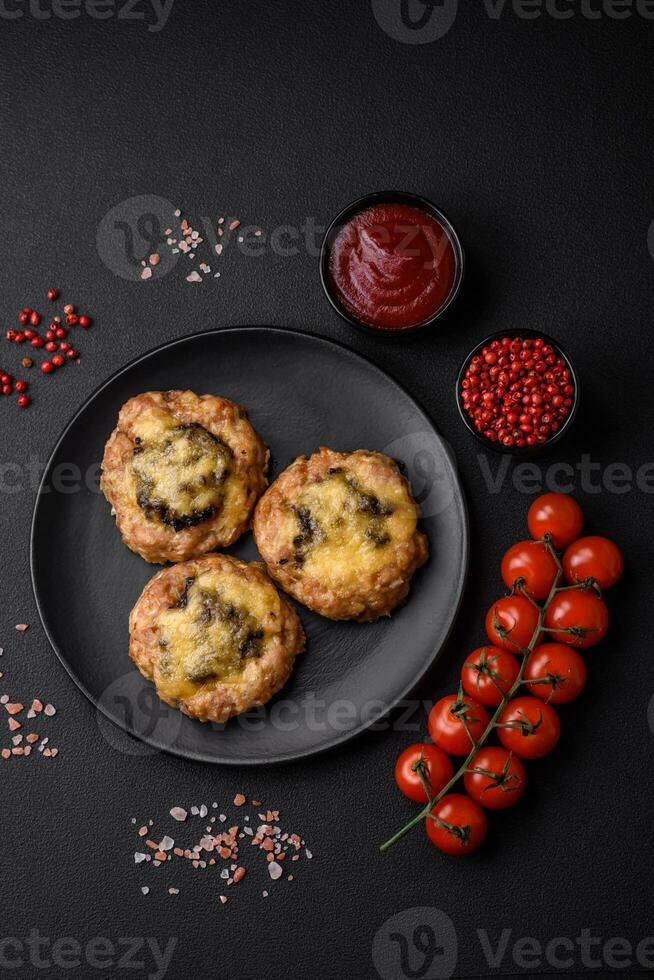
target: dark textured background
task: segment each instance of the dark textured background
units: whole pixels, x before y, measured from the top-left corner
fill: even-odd
[[[426,406],[457,454],[471,512],[472,561],[465,603],[441,672],[424,696],[440,696],[452,689],[461,659],[481,638],[482,615],[499,590],[498,563],[504,547],[523,534],[528,497],[508,477],[500,494],[490,494],[476,448],[457,418],[451,387],[460,361],[473,344],[492,329],[540,327],[561,340],[577,363],[583,382],[583,409],[572,436],[544,462],[577,462],[586,452],[603,467],[621,461],[635,468],[652,458],[651,339],[654,269],[646,238],[654,213],[651,167],[653,21],[625,19],[522,20],[509,10],[493,21],[479,4],[463,4],[448,35],[428,45],[402,45],[380,30],[369,4],[177,0],[165,30],[151,34],[142,22],[0,20],[2,324],[52,284],[95,314],[96,328],[81,340],[84,364],[52,379],[35,378],[33,410],[20,414],[13,399],[1,404],[2,460],[26,465],[33,454],[43,464],[62,427],[93,389],[131,357],[175,336],[218,325],[265,323],[287,325],[347,341],[399,379]],[[17,760],[0,765],[2,936],[24,937],[33,926],[49,937],[179,936],[169,977],[373,979],[372,939],[389,915],[417,906],[437,906],[453,920],[459,939],[457,977],[491,975],[475,931],[485,929],[496,944],[503,929],[542,940],[591,933],[636,942],[651,934],[651,764],[654,739],[646,716],[652,693],[652,498],[637,489],[618,495],[579,487],[589,526],[620,541],[629,570],[609,599],[613,619],[610,637],[594,654],[588,694],[565,714],[563,742],[551,757],[532,768],[531,787],[521,807],[493,821],[488,846],[474,858],[456,864],[432,850],[420,829],[382,858],[375,847],[413,811],[392,785],[392,762],[411,736],[389,732],[369,735],[309,764],[241,773],[164,757],[127,754],[122,736],[102,735],[91,707],[64,674],[38,625],[27,569],[32,490],[2,495],[2,689],[25,700],[41,691],[60,708],[50,728],[60,758]],[[324,223],[353,196],[389,185],[421,192],[445,209],[463,235],[470,261],[463,299],[441,329],[409,344],[355,335],[333,314],[322,295],[315,256],[226,256],[222,279],[188,286],[180,265],[158,283],[127,282],[100,262],[94,240],[101,217],[118,202],[137,194],[161,194],[193,217],[230,213],[269,230],[281,224]],[[184,876],[175,900],[158,885],[143,899],[130,819],[165,813],[173,803],[224,800],[240,788],[280,808],[311,844],[315,858],[264,902],[261,875],[251,874],[221,909],[217,878]],[[0,364],[11,371],[22,350],[3,343]],[[497,975],[521,973],[509,953]],[[100,972],[82,969],[49,974],[87,977]],[[26,966],[12,975],[43,976],[47,972]],[[21,620],[33,625],[22,637],[12,627]]]

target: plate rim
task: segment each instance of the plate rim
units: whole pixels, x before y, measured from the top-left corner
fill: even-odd
[[[254,325],[245,324],[213,328],[195,332],[164,342],[133,358],[115,371],[89,394],[62,429],[46,462],[34,500],[29,537],[29,561],[31,585],[40,622],[50,647],[79,691],[84,695],[96,711],[103,715],[110,723],[133,738],[167,755],[191,761],[224,766],[257,766],[296,763],[334,750],[368,731],[371,727],[390,715],[420,684],[431,669],[450,638],[462,604],[468,577],[470,553],[470,526],[468,506],[456,465],[456,458],[449,444],[420,402],[402,383],[368,357],[341,341],[289,327],[262,324]],[[328,743],[293,753],[284,753],[271,759],[257,756],[247,759],[216,758],[162,744],[153,738],[146,738],[117,721],[72,670],[49,631],[37,588],[35,565],[35,534],[40,502],[45,495],[44,488],[60,446],[78,419],[92,402],[115,381],[134,367],[156,355],[179,345],[211,336],[245,332],[274,333],[307,339],[325,347],[338,349],[375,371],[386,382],[390,382],[413,404],[432,430],[443,447],[458,492],[463,540],[463,559],[457,582],[456,597],[452,619],[440,644],[432,653],[418,676],[377,715],[340,734]]]

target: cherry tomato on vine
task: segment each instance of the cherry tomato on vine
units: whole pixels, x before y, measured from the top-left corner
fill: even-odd
[[[489,717],[484,707],[468,695],[449,695],[439,700],[431,709],[428,720],[428,728],[431,739],[439,748],[453,755],[467,755],[473,747],[472,739],[476,742],[488,726]]]
[[[624,566],[623,556],[619,548],[609,539],[599,536],[587,536],[576,541],[567,548],[562,561],[565,578],[571,585],[592,578],[602,590],[609,588],[617,582],[622,574]]]
[[[545,628],[551,632],[553,639],[577,648],[585,648],[593,646],[602,640],[608,630],[609,620],[607,607],[601,598],[591,589],[578,588],[562,591],[554,597],[545,614]],[[568,633],[555,632],[559,630],[572,630]]]
[[[539,615],[538,610],[530,600],[520,595],[510,595],[497,600],[489,610],[486,616],[486,631],[489,639],[493,645],[517,652],[520,648],[524,649],[529,645],[537,628]]]
[[[470,763],[469,770],[464,777],[465,788],[472,799],[489,809],[505,809],[517,803],[523,795],[526,784],[526,771],[520,759],[503,747],[490,746],[480,750]]]
[[[528,660],[523,676],[525,681],[539,681],[547,678],[548,683],[530,683],[528,687],[531,694],[552,704],[561,704],[570,702],[577,698],[585,688],[587,679],[587,671],[585,663],[577,651],[561,643],[544,643],[534,649]]]
[[[498,725],[510,725],[510,727],[498,727],[498,736],[503,746],[523,759],[534,759],[543,757],[553,749],[560,737],[560,721],[554,709],[546,703],[536,698],[524,696],[511,700],[499,716]]]
[[[511,653],[494,646],[486,646],[475,649],[466,660],[461,672],[461,680],[466,693],[483,705],[498,706],[502,700],[502,695],[510,689],[519,674],[519,663]]]
[[[429,743],[418,743],[409,747],[398,757],[395,767],[395,781],[403,794],[416,802],[427,803],[428,798],[418,772],[412,767],[422,761],[426,778],[431,790],[431,797],[436,796],[451,779],[454,772],[452,762],[445,752],[436,746]]]
[[[513,545],[505,554],[502,560],[501,569],[502,578],[509,589],[513,587],[518,579],[523,579],[523,587],[531,597],[537,600],[546,599],[550,593],[558,572],[558,565],[552,554],[544,544],[538,541],[527,540]]]
[[[478,803],[463,794],[447,794],[436,804],[431,813],[426,818],[426,830],[430,839],[439,850],[450,855],[459,856],[472,853],[478,848],[486,837],[487,821],[484,812]]]
[[[584,523],[583,513],[578,503],[569,495],[558,493],[547,493],[537,498],[529,508],[527,520],[529,532],[534,539],[539,540],[543,538],[545,534],[550,534],[552,538],[552,544],[558,550],[563,550],[580,536]]]

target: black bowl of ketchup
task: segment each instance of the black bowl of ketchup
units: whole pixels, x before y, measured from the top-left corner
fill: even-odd
[[[455,300],[463,280],[464,254],[458,235],[445,215],[427,199],[405,192],[387,191],[370,194],[351,203],[334,218],[324,236],[320,258],[321,281],[326,295],[336,312],[351,325],[370,333],[392,336],[426,329],[442,316]]]

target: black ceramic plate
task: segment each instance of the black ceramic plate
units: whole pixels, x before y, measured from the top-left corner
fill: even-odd
[[[452,626],[463,589],[467,563],[468,539],[465,505],[450,453],[429,419],[408,394],[380,370],[350,350],[314,336],[272,328],[254,327],[220,330],[184,338],[149,353],[121,371],[96,392],[68,426],[52,454],[36,503],[32,532],[32,576],[39,611],[50,642],[73,679],[97,707],[101,724],[109,728],[103,716],[152,747],[197,760],[237,765],[294,760],[337,745],[370,726],[410,693],[436,658]],[[141,391],[182,387],[224,395],[246,406],[252,422],[271,449],[273,477],[300,454],[310,454],[322,444],[338,450],[380,449],[405,465],[424,514],[421,526],[430,539],[431,560],[415,577],[408,603],[390,618],[371,624],[334,623],[298,607],[309,641],[286,688],[267,706],[222,725],[201,724],[162,704],[128,657],[128,614],[155,569],[123,546],[107,504],[97,487],[98,464],[122,403]],[[230,551],[248,561],[258,556],[249,533]]]

